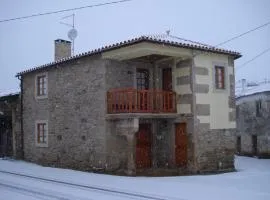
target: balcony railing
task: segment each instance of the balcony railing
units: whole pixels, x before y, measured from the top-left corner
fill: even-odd
[[[109,114],[116,113],[176,113],[176,93],[171,91],[165,91],[153,89],[151,90],[139,90],[131,88],[127,89],[113,89],[107,92],[107,109]]]

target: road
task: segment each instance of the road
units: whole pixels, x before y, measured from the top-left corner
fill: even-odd
[[[69,200],[73,199],[80,200],[108,199],[117,200],[127,199],[158,200],[165,200],[169,198],[160,197],[153,195],[138,193],[134,193],[127,191],[117,189],[100,187],[91,185],[83,185],[74,183],[70,183],[55,179],[52,179],[19,173],[0,170],[0,199],[20,199],[35,200],[39,199],[58,200]]]

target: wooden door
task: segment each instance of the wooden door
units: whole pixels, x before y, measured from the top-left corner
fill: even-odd
[[[162,74],[162,86],[163,84],[162,89],[165,91],[172,91],[172,72],[171,68],[164,68]],[[163,109],[166,110],[172,110],[174,105],[173,104],[173,94],[171,93],[172,94],[168,93],[170,94],[163,95],[162,101],[163,103]]]
[[[162,72],[162,81],[163,79],[162,84],[163,85],[162,88],[163,90],[168,91],[172,91],[172,72],[171,68],[164,68]]]
[[[186,127],[186,123],[178,123],[180,124],[176,124],[175,129],[175,160],[176,166],[181,167],[186,167],[187,163],[187,145],[188,143],[187,138]]]
[[[139,126],[139,130],[136,136],[137,136],[136,151],[136,165],[137,169],[148,168],[152,167],[151,166],[151,159],[152,161],[151,154],[151,124],[140,124]]]

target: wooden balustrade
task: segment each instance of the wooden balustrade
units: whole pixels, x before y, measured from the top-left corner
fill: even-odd
[[[149,90],[139,90],[131,88],[126,89],[113,89],[107,92],[107,106],[108,113],[165,113],[176,113],[176,93],[171,91],[164,91],[155,89]]]

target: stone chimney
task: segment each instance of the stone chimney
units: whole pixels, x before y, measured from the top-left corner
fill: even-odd
[[[61,39],[58,39],[54,41],[55,45],[55,61],[59,60],[63,58],[70,57],[71,55],[71,45],[72,45],[70,41],[65,40]]]

